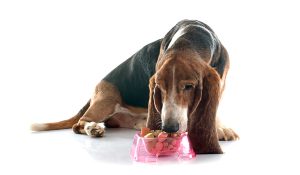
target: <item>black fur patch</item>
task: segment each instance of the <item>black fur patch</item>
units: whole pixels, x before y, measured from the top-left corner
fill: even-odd
[[[228,56],[225,48],[223,47],[211,28],[207,25],[197,20],[183,20],[178,23],[166,34],[164,38],[148,44],[112,71],[102,80],[104,80],[111,83],[117,87],[124,102],[129,105],[139,107],[148,107],[149,92],[149,88],[148,86],[150,77],[155,73],[155,67],[159,54],[161,45],[164,52],[167,51],[168,46],[176,32],[182,27],[188,26],[185,30],[185,34],[179,37],[172,46],[172,49],[186,49],[184,48],[195,49],[200,54],[208,54],[205,61],[210,62],[211,66],[216,69],[222,78],[226,64],[229,64]],[[211,49],[213,44],[215,44],[214,52]],[[210,31],[213,35],[213,41],[209,33]],[[196,27],[201,26],[203,27]]]
[[[111,83],[117,87],[121,95],[123,100],[126,104],[138,107],[148,107],[149,92],[149,88],[148,86],[150,77],[155,73],[155,67],[159,53],[161,43],[161,39],[156,41],[151,43],[147,45],[140,50],[108,74],[103,80]]]

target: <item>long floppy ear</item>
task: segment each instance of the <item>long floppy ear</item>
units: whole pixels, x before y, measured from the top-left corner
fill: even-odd
[[[199,80],[198,83],[199,84],[195,87],[194,98],[192,105],[189,108],[189,116],[193,116],[193,115],[196,111],[196,110],[200,104],[200,103],[202,96],[202,88],[203,90],[202,80]]]
[[[214,154],[215,153],[223,153],[218,142],[218,140],[215,123],[216,121],[216,114],[219,102],[220,88],[220,80],[219,76],[215,70],[207,66],[202,80],[202,95],[199,104],[195,101],[196,108],[191,114],[189,118],[188,125],[188,131],[189,137],[195,152],[198,154],[205,153],[205,154],[210,153]]]
[[[156,110],[159,114],[161,114],[162,106],[161,90],[156,86],[158,85],[155,85],[154,88],[152,97],[153,97],[154,106]]]
[[[160,113],[162,105],[161,98],[161,94],[159,88],[156,87],[155,82],[155,75],[153,75],[150,80],[149,83],[149,87],[150,93],[149,93],[148,112],[148,116],[146,126],[152,130],[157,130],[161,129],[161,117]]]

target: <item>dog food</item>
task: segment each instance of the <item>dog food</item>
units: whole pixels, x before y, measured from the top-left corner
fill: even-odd
[[[145,147],[148,153],[153,154],[168,154],[176,152],[180,144],[181,133],[167,133],[163,131],[159,130],[151,130],[148,128],[142,128],[140,134],[141,137],[143,137],[143,142],[144,140]]]
[[[140,132],[137,132],[134,136],[133,142],[130,154],[133,160],[141,162],[154,162],[158,161],[158,158],[162,156],[167,156],[170,158],[174,158],[177,160],[188,160],[196,156],[191,145],[188,137],[187,132],[177,133],[167,133],[160,130],[151,130],[148,128],[142,128]]]

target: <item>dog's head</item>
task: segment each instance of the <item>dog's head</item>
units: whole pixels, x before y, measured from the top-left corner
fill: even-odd
[[[205,64],[203,60],[199,59],[199,55],[195,53],[184,53],[180,54],[176,53],[177,54],[171,54],[166,56],[162,62],[158,62],[156,75],[155,73],[154,78],[155,83],[153,89],[153,97],[154,107],[158,114],[159,113],[161,117],[161,121],[162,129],[167,132],[186,131],[188,127],[188,122],[199,107],[200,102],[202,98],[203,84],[203,78],[206,74],[206,68]]]

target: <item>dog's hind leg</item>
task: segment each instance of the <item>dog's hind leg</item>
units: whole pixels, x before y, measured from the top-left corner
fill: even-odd
[[[116,107],[120,104],[121,104],[122,100],[120,94],[120,93],[116,87],[109,83],[105,81],[101,81],[96,87],[95,93],[91,99],[90,107],[87,110],[77,123],[73,125],[73,131],[78,134],[86,134],[93,137],[99,137],[103,136],[104,132],[104,128],[101,123],[107,120],[114,115]]]

